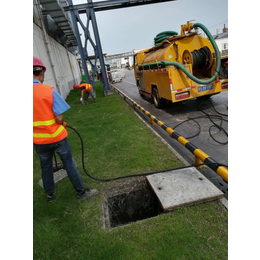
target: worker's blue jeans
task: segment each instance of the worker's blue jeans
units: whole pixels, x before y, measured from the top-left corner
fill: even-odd
[[[66,137],[60,141],[52,144],[44,144],[42,145],[34,144],[35,149],[40,159],[42,174],[43,186],[46,194],[50,195],[55,191],[55,186],[53,176],[53,167],[52,160],[54,151],[57,152],[61,159],[64,167],[66,170],[69,178],[73,186],[76,191],[85,188],[85,185],[80,174],[77,169],[77,167],[72,157],[71,149]]]

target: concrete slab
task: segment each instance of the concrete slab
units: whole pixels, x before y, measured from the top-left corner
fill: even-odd
[[[66,171],[65,169],[61,169],[58,171],[54,172],[54,183],[56,183],[61,180],[67,177],[68,176]],[[38,183],[43,189],[43,182],[41,178],[38,182]]]
[[[221,191],[201,174],[196,168],[192,167],[175,171],[170,171],[147,176],[148,181],[158,198],[165,212],[172,210],[188,205],[192,205],[198,203],[212,200],[220,198],[224,196],[224,193]]]

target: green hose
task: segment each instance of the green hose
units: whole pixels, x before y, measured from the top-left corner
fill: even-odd
[[[210,79],[206,80],[201,80],[197,78],[188,71],[183,65],[178,62],[162,62],[139,65],[139,69],[145,68],[150,66],[150,68],[156,67],[159,65],[169,66],[172,65],[177,67],[183,71],[190,79],[199,84],[208,84],[214,81],[218,75],[221,63],[220,53],[217,45],[214,39],[208,29],[203,25],[199,23],[194,23],[196,24],[193,24],[192,28],[194,28],[198,27],[202,29],[208,37],[214,49],[216,55],[216,59],[217,63],[215,72],[213,76]]]
[[[178,33],[174,31],[166,31],[162,32],[156,35],[156,37],[154,39],[154,44],[155,46],[161,43],[166,40],[167,40],[168,37],[171,37],[175,35],[178,35]]]

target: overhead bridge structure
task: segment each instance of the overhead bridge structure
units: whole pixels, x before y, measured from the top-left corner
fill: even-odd
[[[88,83],[94,84],[93,79],[90,79],[86,63],[83,61],[88,61],[91,65],[93,73],[94,75],[97,71],[97,59],[100,63],[102,75],[106,75],[105,63],[104,61],[101,43],[96,19],[95,12],[112,10],[117,9],[123,8],[143,6],[143,5],[161,3],[165,2],[176,1],[177,0],[111,0],[95,2],[91,0],[87,0],[87,4],[83,4],[73,5],[73,0],[68,0],[69,5],[64,7],[64,11],[69,11],[71,14],[72,21],[76,36],[85,76]],[[110,87],[108,83],[108,79],[104,76],[104,85],[103,87],[104,95],[109,95],[114,94]],[[93,47],[95,55],[95,59],[94,63],[90,59],[88,54],[87,47],[88,43]],[[78,27],[79,24],[84,32],[85,40],[84,44],[82,44]],[[86,26],[82,21],[80,14],[86,14],[87,18]],[[91,23],[93,29],[94,37],[91,36],[89,28]]]
[[[123,58],[127,58],[134,55],[134,52],[127,52],[123,53],[110,55],[106,55],[106,59],[116,59]]]

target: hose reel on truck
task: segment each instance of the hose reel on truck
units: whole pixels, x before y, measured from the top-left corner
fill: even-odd
[[[183,65],[184,64],[192,64],[193,71],[195,69],[210,69],[213,60],[213,56],[209,48],[205,46],[198,50],[193,50],[195,51],[190,52],[187,50],[185,50],[182,56]]]
[[[220,76],[221,60],[219,51],[214,39],[206,27],[199,23],[192,24],[188,22],[186,25],[182,25],[181,34],[179,35],[173,34],[173,36],[164,38],[153,47],[139,52],[135,56],[135,73],[136,81],[140,94],[149,96],[154,98],[156,107],[160,107],[165,99],[174,102],[183,101],[189,99],[202,96],[216,94],[227,89],[228,85],[228,79]],[[190,32],[196,28],[201,28],[209,38],[207,39],[195,32]],[[187,35],[184,31],[188,31]]]

